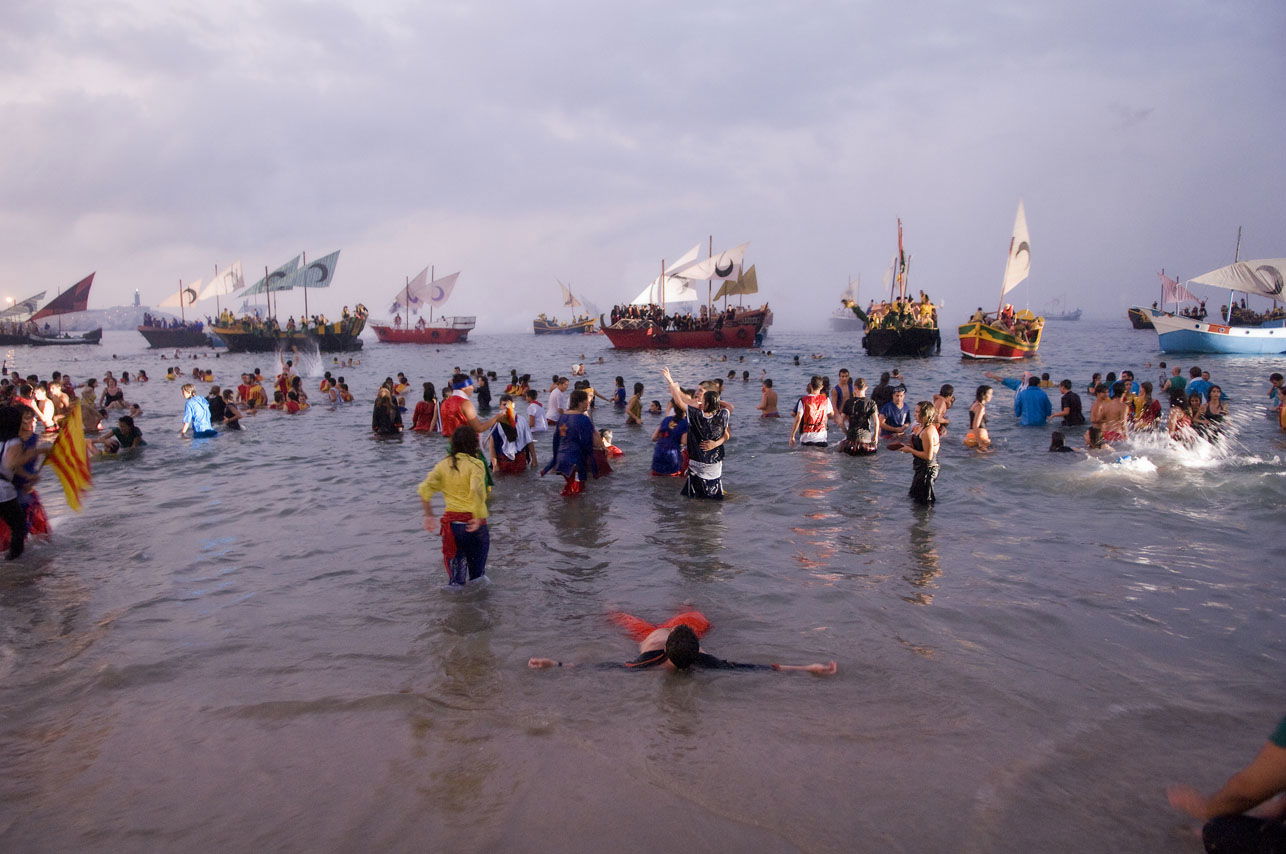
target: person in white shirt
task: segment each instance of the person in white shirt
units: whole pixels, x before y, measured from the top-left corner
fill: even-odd
[[[567,377],[559,376],[554,388],[549,394],[546,407],[546,421],[549,426],[557,425],[559,419],[565,412],[568,402],[568,389],[569,381]]]
[[[526,412],[526,416],[529,428],[532,433],[546,432],[549,428],[547,423],[545,407],[538,402],[538,392],[534,389],[529,389],[525,395],[528,402]]]

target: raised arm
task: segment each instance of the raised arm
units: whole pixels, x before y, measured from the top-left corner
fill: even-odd
[[[680,409],[680,412],[686,412],[690,404],[687,397],[680,386],[672,377],[668,367],[662,367],[661,374],[663,379],[672,397],[672,399]]]

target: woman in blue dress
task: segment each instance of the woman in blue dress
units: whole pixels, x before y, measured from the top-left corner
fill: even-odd
[[[681,476],[685,470],[682,450],[688,429],[688,422],[678,405],[671,402],[671,414],[663,419],[652,437],[655,444],[651,470],[651,475],[675,477]]]
[[[565,496],[580,494],[583,490],[585,481],[591,473],[597,476],[597,468],[593,460],[593,448],[596,431],[591,419],[585,413],[589,398],[584,389],[578,389],[571,394],[569,407],[559,419],[553,431],[553,440],[551,460],[541,472],[542,476],[552,469],[564,476],[566,483],[561,494]]]

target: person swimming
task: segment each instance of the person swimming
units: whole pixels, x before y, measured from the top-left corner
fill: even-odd
[[[804,671],[820,676],[835,674],[838,669],[836,661],[803,665],[740,663],[718,658],[703,651],[700,646],[700,638],[710,630],[710,623],[700,612],[690,611],[678,615],[660,626],[652,626],[639,618],[626,614],[613,614],[614,621],[625,628],[639,644],[639,655],[627,662],[610,662],[599,664],[598,668],[638,670],[661,668],[669,672],[686,671],[693,669],[726,669],[768,671]],[[543,669],[576,665],[548,658],[532,657],[527,664],[531,669]]]

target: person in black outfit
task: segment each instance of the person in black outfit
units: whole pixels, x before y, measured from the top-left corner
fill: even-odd
[[[1067,427],[1080,426],[1086,423],[1083,413],[1082,402],[1078,394],[1073,391],[1073,384],[1069,379],[1065,379],[1060,382],[1061,400],[1061,410],[1053,413],[1050,417],[1063,417],[1063,426]]]
[[[696,634],[690,626],[681,624],[671,628],[657,628],[639,643],[639,656],[626,663],[613,662],[597,665],[606,668],[642,669],[659,668],[669,671],[686,671],[694,668],[787,671],[798,670],[820,675],[832,675],[838,670],[836,661],[804,665],[760,664],[737,663],[717,658],[702,651]],[[573,666],[553,659],[532,657],[527,664],[534,669]]]

